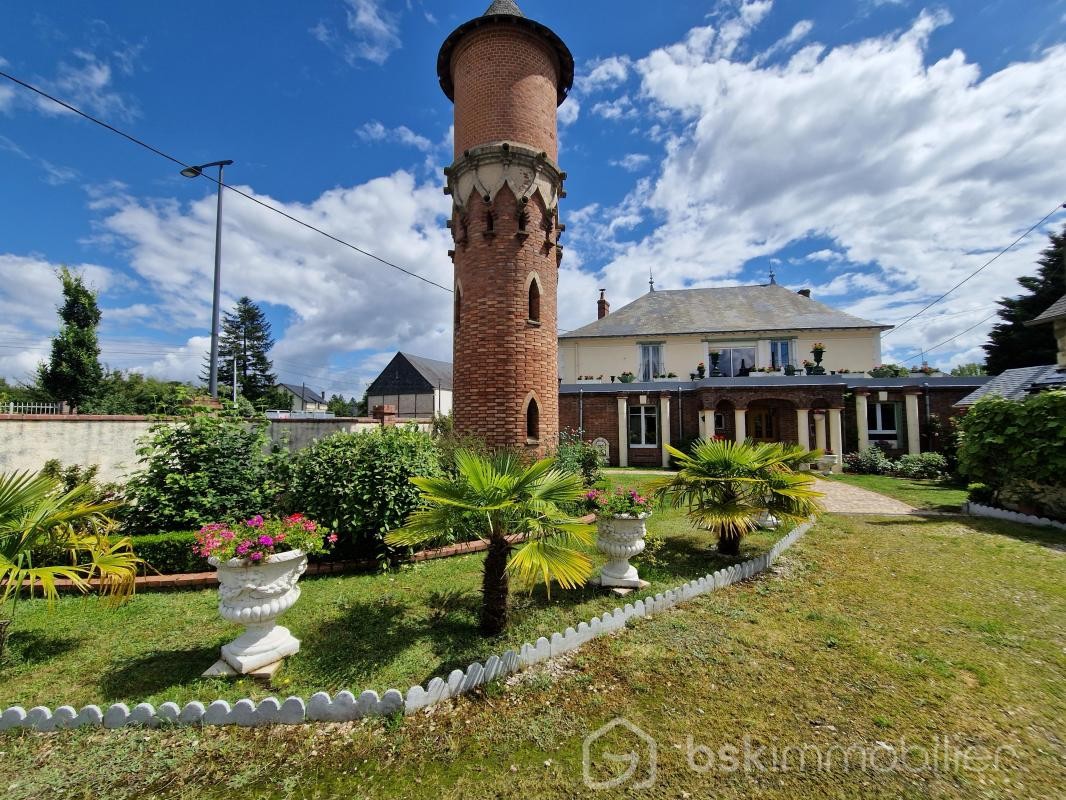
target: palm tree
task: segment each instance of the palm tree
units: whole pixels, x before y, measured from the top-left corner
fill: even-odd
[[[689,517],[696,526],[718,535],[718,552],[727,555],[738,555],[741,538],[757,528],[759,520],[768,514],[779,519],[796,522],[804,520],[821,509],[818,499],[822,494],[814,490],[812,476],[794,471],[801,464],[810,462],[821,454],[796,445],[708,440],[697,444],[689,455],[667,446],[681,470],[676,475],[656,481],[651,488],[657,498],[677,508],[687,508]]]
[[[129,538],[112,541],[108,534],[115,524],[107,515],[118,503],[94,503],[86,497],[95,487],[87,483],[64,492],[60,481],[43,475],[28,473],[0,474],[0,584],[4,585],[0,599],[0,609],[11,600],[13,616],[23,585],[27,584],[31,598],[40,589],[42,596],[51,602],[58,598],[57,579],[67,579],[81,592],[88,592],[94,579],[98,580],[101,593],[119,602],[133,594],[137,570],[142,561],[134,555]],[[56,558],[47,555],[64,554],[68,563],[55,565]],[[38,565],[42,555],[54,565]]]
[[[512,452],[486,457],[464,449],[455,452],[456,478],[411,478],[422,494],[422,505],[409,516],[406,526],[385,536],[386,543],[393,546],[412,546],[437,538],[447,530],[476,537],[489,545],[484,565],[481,629],[486,635],[499,635],[508,623],[509,572],[530,586],[541,580],[549,589],[553,580],[567,590],[582,585],[592,573],[592,561],[579,547],[593,544],[593,529],[566,514],[560,505],[580,500],[584,492],[580,476],[556,470],[553,459],[543,459],[528,467]]]

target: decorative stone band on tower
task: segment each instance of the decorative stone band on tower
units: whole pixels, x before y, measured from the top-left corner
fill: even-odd
[[[444,42],[437,63],[442,88],[455,105],[455,161],[446,171],[446,193],[453,197],[452,233],[455,244],[451,253],[455,267],[453,412],[457,432],[475,435],[493,447],[519,447],[541,456],[555,447],[558,435],[557,289],[562,249],[558,205],[566,176],[558,166],[557,106],[564,101],[574,80],[574,59],[561,39],[546,27],[526,18],[512,0],[496,0],[483,15],[459,27]]]

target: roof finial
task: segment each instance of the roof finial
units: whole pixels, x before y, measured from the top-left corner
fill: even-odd
[[[650,292],[655,292],[655,285],[654,276],[652,268],[649,268],[649,280]]]
[[[777,285],[776,278],[776,273],[773,265],[771,265],[769,274],[770,280],[770,285]]]

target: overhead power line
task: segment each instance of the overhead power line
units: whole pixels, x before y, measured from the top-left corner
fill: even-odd
[[[937,344],[923,350],[901,361],[901,363],[905,364],[922,357],[927,353],[934,351],[954,341],[991,320],[999,313],[997,310],[969,328]]]
[[[1066,202],[1053,209],[1038,222],[1027,230],[1013,242],[957,284],[916,313],[883,335],[883,339],[890,336],[933,307],[984,270],[1012,249],[1061,209],[1066,209]]]
[[[340,238],[216,178],[202,173],[198,176],[204,178],[218,186],[221,186],[285,218],[395,270],[452,294],[452,289]],[[189,168],[191,165],[140,139],[113,126],[19,78],[0,70],[0,76],[59,105],[89,121],[183,168]]]

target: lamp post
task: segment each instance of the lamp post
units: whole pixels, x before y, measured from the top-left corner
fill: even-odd
[[[221,231],[223,187],[223,168],[235,163],[231,160],[223,160],[196,166],[188,166],[179,173],[188,178],[197,178],[203,174],[203,170],[212,167],[218,167],[218,184],[213,297],[210,359],[209,372],[209,391],[212,397],[218,399],[218,362],[220,307],[221,264]]]

